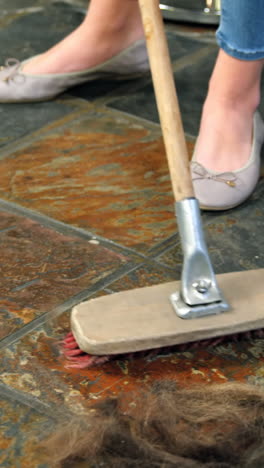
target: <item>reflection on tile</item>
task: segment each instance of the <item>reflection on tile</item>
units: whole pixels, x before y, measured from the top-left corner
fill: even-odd
[[[24,149],[0,161],[0,197],[4,198],[45,214],[51,217],[89,230],[122,244],[144,250],[149,249],[152,245],[165,239],[175,231],[174,205],[171,190],[171,186],[163,144],[158,127],[139,124],[137,120],[109,110],[94,111],[60,129],[55,129],[48,135]],[[192,144],[188,146],[191,153]]]
[[[216,56],[216,49],[212,45],[212,51],[208,56],[193,63],[176,72],[175,77],[180,106],[185,130],[187,133],[194,136],[198,134],[200,118],[203,103],[206,96],[209,79],[212,71]],[[152,83],[138,89],[130,95],[114,98],[109,105],[114,108],[158,123],[159,119],[156,106]]]
[[[44,435],[48,435],[54,425],[54,421],[44,415],[39,413],[33,409],[19,403],[0,396],[0,464],[2,468],[13,467],[44,468],[45,458],[37,449],[38,441],[42,439]]]
[[[114,271],[128,260],[125,256],[112,252],[106,248],[72,236],[66,236],[45,227],[29,219],[4,212],[1,212],[0,223],[1,259],[0,306],[0,339],[11,333],[43,313],[57,306],[76,294],[90,286],[101,278]]]
[[[264,262],[264,244],[263,239],[264,217],[263,201],[264,189],[264,179],[258,185],[257,189],[249,200],[239,207],[228,212],[203,213],[204,227],[209,251],[216,273],[226,273],[230,271],[239,271],[252,269],[263,268]],[[181,264],[182,260],[181,249],[177,246],[169,250],[164,254],[159,257],[160,261],[172,267]]]

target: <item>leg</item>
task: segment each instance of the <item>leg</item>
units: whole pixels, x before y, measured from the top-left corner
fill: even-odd
[[[252,135],[252,125],[253,115],[259,104],[260,98],[260,81],[263,61],[261,60],[250,62],[244,61],[231,57],[221,50],[219,54],[213,74],[210,82],[208,94],[203,109],[199,135],[197,141],[195,154],[196,160],[209,169],[221,172],[236,170],[243,166],[247,161],[251,151]]]
[[[67,73],[75,71],[80,71],[97,65],[109,59],[124,49],[137,40],[143,38],[144,34],[137,0],[91,0],[88,12],[86,17],[81,25],[61,42],[46,52],[35,59],[29,61],[24,67],[24,72],[37,74],[48,73]]]
[[[211,78],[208,93],[203,110],[199,135],[197,141],[195,156],[197,161],[209,169],[222,172],[235,170],[241,168],[247,161],[251,150],[252,134],[252,118],[260,100],[260,81],[264,55],[264,40],[262,23],[264,18],[264,2],[260,0],[234,0],[230,2],[226,0],[222,0],[222,22],[217,35],[221,49]]]

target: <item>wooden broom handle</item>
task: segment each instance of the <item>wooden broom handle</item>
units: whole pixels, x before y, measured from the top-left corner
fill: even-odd
[[[161,13],[159,6],[159,0],[139,0],[140,9],[145,32],[152,76],[165,146],[175,200],[180,201],[185,198],[194,197],[194,192],[190,173],[189,160],[181,117],[172,70],[167,41]]]

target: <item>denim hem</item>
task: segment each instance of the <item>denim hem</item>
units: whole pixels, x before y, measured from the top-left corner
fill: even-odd
[[[255,51],[244,49],[246,50],[239,50],[232,46],[228,44],[219,31],[216,34],[217,41],[220,48],[226,52],[229,55],[235,58],[243,60],[248,61],[260,60],[264,58],[264,50]]]

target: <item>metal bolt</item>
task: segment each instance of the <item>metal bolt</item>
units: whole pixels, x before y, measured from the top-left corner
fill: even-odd
[[[211,286],[211,281],[207,280],[200,280],[192,284],[193,288],[197,290],[199,293],[203,294],[207,293]]]

